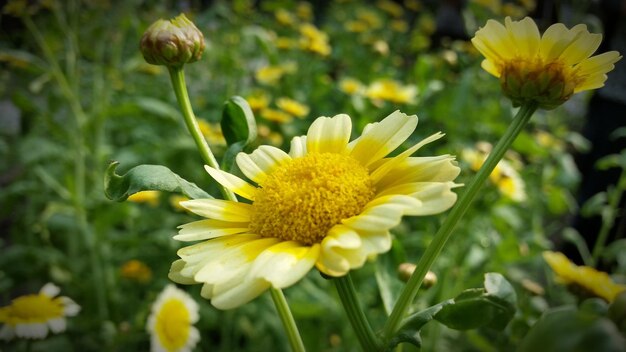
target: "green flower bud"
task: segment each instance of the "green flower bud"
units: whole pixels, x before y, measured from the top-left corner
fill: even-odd
[[[166,20],[160,19],[151,25],[145,32],[140,42],[141,51],[145,59],[148,63],[156,65],[175,66],[181,66],[187,63],[198,61],[201,57],[205,47],[204,38],[202,33],[183,13],[172,20]]]
[[[415,270],[416,269],[416,265],[412,263],[401,263],[398,268],[398,276],[400,280],[407,283],[409,279]],[[422,288],[428,289],[433,286],[437,283],[437,276],[433,271],[428,271],[424,278],[422,282]]]

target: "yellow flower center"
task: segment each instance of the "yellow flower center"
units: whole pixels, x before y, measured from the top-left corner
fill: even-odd
[[[64,308],[63,303],[59,298],[54,298],[41,294],[31,294],[15,298],[9,307],[9,311],[7,315],[7,323],[13,325],[21,323],[44,323],[51,319],[63,317]]]
[[[184,347],[189,337],[190,331],[190,316],[187,308],[182,301],[175,299],[168,299],[162,306],[156,317],[155,331],[162,345],[169,351],[175,351]]]
[[[319,243],[334,225],[339,224],[341,220],[357,215],[372,198],[375,190],[367,168],[350,156],[328,153],[314,153],[289,161],[276,168],[259,186],[261,187],[252,205],[253,209],[250,226],[252,232],[265,237],[275,237],[285,240],[296,240],[306,244]]]

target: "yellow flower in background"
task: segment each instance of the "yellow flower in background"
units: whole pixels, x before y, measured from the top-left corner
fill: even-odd
[[[293,14],[286,10],[282,8],[279,8],[275,13],[275,18],[279,24],[283,25],[284,26],[290,26],[294,25],[297,21],[297,19]]]
[[[285,97],[281,97],[276,100],[276,105],[282,110],[287,113],[296,117],[302,118],[306,116],[310,111],[309,107],[295,100]]]
[[[275,44],[278,49],[292,49],[297,47],[299,43],[295,40],[287,37],[279,37],[275,39]]]
[[[573,285],[578,289],[583,289],[586,293],[602,298],[608,302],[612,302],[618,294],[626,290],[626,285],[616,284],[607,273],[599,271],[591,267],[585,266],[578,266],[573,263],[563,254],[559,252],[545,251],[542,256],[557,276],[558,281],[566,285]]]
[[[189,200],[189,198],[185,196],[176,194],[174,194],[169,197],[169,202],[170,204],[175,210],[180,211],[186,211],[186,209],[180,205],[181,202]]]
[[[283,76],[286,72],[282,67],[274,66],[266,66],[259,69],[255,72],[255,76],[256,80],[263,84],[269,85],[273,85],[277,83]]]
[[[264,125],[258,125],[258,135],[262,140],[266,141],[272,145],[275,146],[281,146],[283,142],[283,138],[282,134],[271,130],[268,126]]]
[[[405,0],[404,3],[404,5],[406,8],[411,10],[417,12],[421,10],[423,6],[421,2],[418,0]]]
[[[542,130],[537,130],[534,135],[536,141],[541,147],[552,150],[559,151],[565,151],[565,144],[562,139],[556,137],[550,133]]]
[[[371,29],[378,29],[382,27],[383,23],[381,19],[376,12],[369,9],[363,8],[357,9],[356,16],[357,20],[363,22]]]
[[[496,186],[500,193],[512,200],[518,202],[526,200],[525,183],[513,165],[507,160],[501,159],[489,176],[489,180]],[[488,157],[492,147],[491,144],[484,142],[478,142],[475,148],[464,149],[461,155],[462,159],[469,164],[470,169],[475,172],[479,170]]]
[[[225,146],[226,142],[222,132],[221,127],[219,123],[210,123],[202,119],[198,119],[198,124],[201,132],[204,137],[210,145],[215,146]]]
[[[368,31],[370,27],[369,28],[368,24],[362,21],[349,21],[344,24],[344,28],[348,31],[354,33],[362,33]]]
[[[135,281],[141,283],[146,283],[150,281],[152,277],[152,272],[150,268],[146,264],[138,260],[134,259],[126,262],[121,266],[120,271],[121,276],[127,279]]]
[[[45,339],[50,331],[55,334],[60,333],[66,330],[66,317],[77,315],[80,310],[80,306],[76,304],[73,300],[65,296],[57,297],[60,291],[59,287],[51,283],[48,283],[41,288],[38,294],[30,294],[21,296],[12,300],[11,304],[0,308],[0,321],[3,325],[0,331],[0,340],[10,340],[17,336],[18,338],[35,339]]]
[[[569,29],[560,23],[550,26],[542,36],[533,20],[527,17],[520,21],[514,21],[507,17],[504,25],[494,20],[489,20],[485,26],[477,31],[472,42],[485,58],[482,62],[482,68],[499,79],[504,92],[516,105],[534,102],[544,109],[552,109],[564,103],[575,93],[602,87],[607,78],[606,73],[614,69],[614,63],[621,59],[621,55],[615,50],[591,57],[601,43],[602,35],[589,33],[585,25],[581,24]]]
[[[197,199],[182,203],[185,208],[207,219],[182,225],[175,239],[183,241],[203,241],[178,250],[179,259],[172,264],[169,277],[174,281],[183,284],[203,283],[201,295],[211,300],[211,304],[220,309],[235,308],[255,298],[270,287],[285,288],[302,279],[314,266],[324,274],[337,277],[364,265],[366,258],[389,251],[391,244],[390,230],[401,222],[402,216],[422,216],[440,213],[453,206],[457,197],[452,188],[459,186],[453,182],[460,172],[452,156],[410,157],[421,147],[442,137],[441,133],[434,134],[394,157],[386,157],[410,137],[417,125],[417,118],[397,111],[379,122],[367,125],[360,137],[350,142],[352,123],[350,117],[344,114],[316,119],[310,127],[306,136],[294,137],[289,154],[275,147],[261,146],[250,154],[239,153],[236,158],[237,166],[253,184],[227,172],[205,166],[210,175],[218,182],[252,203],[212,199]]]
[[[152,190],[147,190],[145,191],[141,191],[133,194],[129,196],[127,200],[131,202],[138,203],[144,203],[154,207],[159,205],[160,199],[160,192]]]
[[[353,78],[346,77],[339,81],[339,89],[345,93],[351,95],[363,94],[365,90],[365,86],[358,80]]]
[[[285,123],[290,122],[293,118],[293,116],[283,111],[269,108],[268,108],[261,110],[260,115],[263,118],[269,121],[271,121],[279,123]]]
[[[404,20],[393,20],[390,25],[391,29],[397,32],[404,33],[406,33],[407,32],[409,28],[408,23]]]
[[[305,21],[311,21],[313,18],[313,10],[312,6],[309,2],[303,1],[299,2],[298,2],[297,6],[295,11],[297,16],[301,19]]]
[[[376,2],[376,6],[389,14],[394,17],[402,17],[404,13],[403,7],[393,1],[389,0],[380,0]]]
[[[264,92],[260,92],[254,94],[247,97],[246,100],[248,103],[253,112],[257,113],[262,110],[268,107],[270,102],[270,98],[269,95]]]
[[[381,79],[375,81],[370,84],[365,93],[367,97],[375,101],[387,101],[399,104],[410,104],[415,103],[417,92],[417,87],[413,85],[403,85],[397,81],[389,79]]]
[[[372,45],[373,50],[383,56],[385,56],[389,54],[389,46],[387,42],[383,40],[376,40]]]
[[[151,351],[184,352],[191,352],[200,339],[199,331],[192,325],[199,320],[199,308],[196,302],[185,292],[177,288],[173,285],[169,283],[159,295],[152,306],[150,315],[147,322],[147,329],[151,336]]]
[[[322,56],[328,56],[331,52],[331,48],[328,42],[328,35],[324,32],[320,30],[312,24],[308,23],[300,25],[299,29],[301,36],[300,43],[301,49],[313,52]]]

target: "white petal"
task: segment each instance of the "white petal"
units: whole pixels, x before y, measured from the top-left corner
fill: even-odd
[[[307,134],[307,153],[337,153],[341,154],[345,151],[351,135],[351,121],[349,116],[345,114],[340,114],[331,118],[327,117],[318,117],[311,125]]]
[[[51,319],[47,322],[49,326],[51,331],[54,333],[58,333],[62,332],[66,330],[66,319],[64,318],[53,318],[55,319]]]
[[[246,222],[250,221],[251,204],[249,204],[217,199],[193,199],[195,200],[182,201],[179,204],[188,210],[196,214],[207,218],[225,221],[236,222]]]
[[[44,323],[21,323],[16,325],[15,330],[17,336],[20,337],[30,339],[43,339],[47,336],[48,332],[48,326]]]
[[[181,271],[185,268],[186,262],[180,259],[173,262],[171,266],[168,274],[168,278],[176,283],[188,285],[194,284],[198,283],[191,277],[182,275]]]
[[[80,312],[81,308],[75,301],[68,297],[64,296],[60,297],[64,305],[64,315],[67,316],[75,316]]]
[[[51,298],[55,297],[56,296],[60,293],[60,288],[52,283],[47,283],[40,289],[39,293],[47,296]]]
[[[287,161],[291,160],[290,156],[282,150],[275,147],[263,145],[258,148],[250,154],[240,153],[236,156],[236,162],[243,174],[251,180],[258,184],[261,183],[274,168]]]
[[[297,136],[292,139],[289,154],[292,158],[299,158],[305,156],[307,153],[307,137],[305,136]]]
[[[252,300],[257,297],[269,288],[270,284],[266,281],[262,279],[248,279],[226,291],[222,291],[218,285],[214,289],[214,295],[210,303],[215,307],[223,310],[236,308]]]
[[[318,243],[311,246],[305,246],[295,241],[287,241],[275,245],[262,252],[254,262],[249,275],[253,278],[261,278],[269,282],[276,288],[285,288],[295,283],[305,276],[313,267],[319,256],[320,247]]]
[[[181,241],[194,241],[210,239],[228,235],[244,233],[248,231],[248,223],[240,223],[220,221],[220,220],[207,219],[192,222],[179,226],[179,233],[172,238]]]
[[[205,169],[211,176],[215,181],[219,183],[226,188],[238,195],[250,200],[254,199],[254,197],[258,189],[247,182],[236,176],[224,171],[212,168],[206,165],[205,164]]]
[[[0,330],[0,340],[10,341],[15,335],[15,329],[9,325],[8,324],[4,324]]]

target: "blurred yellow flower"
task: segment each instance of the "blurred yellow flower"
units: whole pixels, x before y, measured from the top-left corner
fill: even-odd
[[[199,308],[196,302],[185,292],[175,287],[175,285],[169,284],[165,288],[159,295],[152,306],[150,315],[147,322],[147,329],[151,336],[151,352],[189,352],[193,351],[195,346],[200,339],[199,331],[192,325],[199,320]]]
[[[575,287],[575,289],[583,289],[586,293],[603,299],[610,303],[614,300],[617,295],[626,290],[626,285],[616,284],[607,273],[599,271],[591,267],[585,266],[578,266],[573,263],[563,254],[559,252],[545,251],[542,256],[557,276],[558,281],[566,285]]]
[[[309,107],[295,100],[285,97],[281,97],[276,100],[276,105],[283,111],[296,117],[302,118],[306,116],[310,111]]]
[[[402,6],[390,0],[380,0],[376,2],[376,6],[394,17],[399,17],[403,16],[404,12]]]
[[[514,21],[507,17],[504,25],[494,20],[489,20],[485,26],[477,31],[472,42],[485,58],[482,62],[482,68],[499,79],[504,92],[516,106],[527,103],[537,103],[541,108],[552,109],[566,101],[575,93],[602,87],[607,78],[606,73],[614,69],[614,63],[621,59],[621,55],[615,50],[591,57],[599,46],[603,35],[589,33],[585,25],[581,24],[569,29],[560,23],[550,26],[542,36],[533,20],[527,17],[520,21]]]
[[[260,116],[263,118],[269,121],[271,121],[279,123],[285,123],[290,122],[293,118],[293,116],[283,111],[270,108],[266,108],[262,110],[261,109]]]
[[[247,101],[249,105],[253,112],[257,113],[262,110],[268,107],[270,102],[270,98],[268,94],[264,92],[258,92],[256,93],[251,95],[246,98]]]
[[[422,3],[418,0],[405,0],[404,2],[404,6],[408,9],[416,12],[420,11],[422,8]]]
[[[147,191],[142,191],[132,194],[126,199],[131,202],[138,203],[145,203],[149,205],[154,207],[159,205],[160,199],[160,192],[152,190],[145,190]]]
[[[404,20],[393,20],[390,25],[391,29],[397,32],[401,33],[405,33],[407,32],[409,28],[408,23]]]
[[[268,126],[264,125],[258,125],[258,134],[261,139],[268,142],[271,145],[276,146],[278,147],[282,145],[284,140],[282,134],[271,130]]]
[[[275,39],[275,44],[278,49],[292,49],[298,46],[298,42],[296,40],[286,37],[279,37]]]
[[[547,149],[558,151],[562,151],[565,149],[565,145],[563,141],[550,133],[542,130],[537,130],[534,135],[535,139],[540,146]]]
[[[313,9],[311,3],[310,3],[306,1],[302,1],[298,3],[295,11],[297,16],[301,19],[305,21],[311,21],[313,18]]]
[[[331,48],[328,42],[328,35],[324,32],[320,30],[312,24],[308,23],[300,25],[299,29],[301,36],[300,43],[301,49],[313,52],[322,56],[328,56],[331,52]]]
[[[349,32],[357,33],[361,33],[366,31],[370,28],[367,23],[366,23],[362,21],[349,21],[344,24],[344,28]]]
[[[357,20],[365,23],[371,30],[378,29],[382,27],[383,23],[381,19],[376,12],[365,8],[361,8],[357,10],[356,15]]]
[[[30,294],[21,296],[12,300],[11,304],[0,308],[0,321],[3,325],[0,331],[0,340],[10,340],[15,337],[29,339],[43,339],[47,337],[49,331],[55,334],[60,333],[66,330],[66,317],[77,315],[80,310],[80,306],[75,303],[72,299],[64,296],[56,297],[60,291],[59,287],[51,283],[47,283],[41,289],[38,294]]]
[[[278,66],[264,66],[256,71],[255,76],[256,80],[263,84],[269,85],[273,85],[277,83],[283,76],[286,72],[282,67]]]
[[[379,79],[370,84],[365,93],[367,97],[374,101],[387,101],[398,104],[410,104],[415,103],[417,92],[417,87],[413,85],[403,85],[397,81],[389,79]]]
[[[274,14],[275,18],[279,24],[286,26],[290,26],[294,25],[297,21],[296,17],[293,14],[286,10],[282,8],[279,8]]]
[[[198,119],[198,124],[201,132],[207,141],[211,146],[223,146],[227,144],[221,130],[221,127],[219,123],[210,123],[203,119]]]
[[[372,45],[373,50],[383,56],[385,56],[389,54],[389,46],[387,42],[383,40],[376,40]]]
[[[344,114],[315,119],[306,136],[293,137],[289,153],[264,144],[251,153],[239,153],[236,158],[237,165],[250,182],[222,170],[204,167],[215,180],[249,202],[238,202],[215,199],[195,199],[181,204],[204,219],[182,225],[176,239],[182,241],[202,241],[180,249],[177,254],[182,258],[171,265],[169,278],[182,284],[203,284],[201,295],[219,309],[232,309],[251,301],[271,287],[286,288],[298,282],[315,267],[326,275],[338,277],[363,266],[368,258],[389,251],[391,244],[390,230],[401,222],[403,216],[419,216],[437,214],[449,209],[456,201],[454,180],[460,172],[452,156],[411,157],[421,147],[442,137],[442,132],[432,135],[393,157],[388,156],[408,139],[417,126],[417,117],[396,111],[379,122],[366,126],[362,135],[350,142],[352,123],[350,117]]]
[[[141,283],[146,283],[150,281],[152,277],[152,272],[150,268],[146,264],[138,260],[134,259],[126,262],[121,266],[120,271],[121,276],[127,279],[135,281]]]
[[[489,176],[490,181],[496,186],[500,193],[512,200],[518,202],[526,200],[525,183],[517,171],[508,160],[502,159],[496,166]],[[469,164],[471,170],[477,172],[481,167],[487,158],[491,150],[491,144],[484,142],[478,142],[475,148],[467,148],[462,151],[461,156],[464,161]]]
[[[189,198],[185,196],[176,194],[174,194],[169,197],[169,203],[175,210],[180,211],[186,211],[186,209],[180,205],[180,202],[183,202],[189,200]]]
[[[352,78],[347,77],[342,79],[339,82],[339,89],[345,93],[351,95],[363,94],[365,89],[365,87],[359,80]]]

